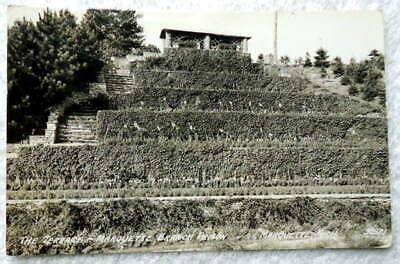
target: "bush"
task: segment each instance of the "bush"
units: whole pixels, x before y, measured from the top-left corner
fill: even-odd
[[[366,77],[364,81],[364,84],[361,89],[362,97],[364,100],[371,101],[381,94],[385,94],[384,86],[383,81],[380,80],[383,78],[381,71],[373,68],[370,68],[367,73]]]
[[[348,92],[356,96],[357,93],[361,95],[362,99],[368,101],[372,101],[378,98],[380,103],[384,106],[385,98],[385,88],[383,80],[384,60],[383,56],[376,50],[372,50],[369,55],[369,59],[363,61],[358,63],[353,59],[351,60],[349,65],[346,65],[345,74],[340,82],[345,85],[352,84],[358,84],[360,88],[359,92],[356,91],[358,90],[355,86],[348,88],[352,90]]]
[[[356,85],[354,84],[353,84],[349,87],[348,91],[349,95],[355,96],[358,95],[359,91]]]
[[[374,200],[370,201],[345,199],[313,199],[305,197],[290,199],[207,199],[185,200],[160,200],[140,199],[79,203],[23,203],[11,205],[7,205],[7,254],[14,255],[26,254],[67,253],[72,254],[93,252],[110,249],[127,249],[137,247],[144,249],[154,246],[154,243],[127,242],[113,241],[108,243],[93,241],[88,239],[76,244],[63,244],[55,243],[48,246],[42,245],[45,239],[67,236],[73,238],[91,238],[111,234],[115,237],[122,236],[133,236],[153,234],[192,234],[196,236],[203,230],[211,230],[215,232],[222,232],[227,235],[226,243],[238,242],[233,238],[251,234],[251,230],[264,229],[274,232],[293,232],[292,228],[309,232],[326,228],[326,223],[336,223],[337,225],[332,231],[342,234],[348,232],[347,227],[362,229],[367,228],[368,224],[379,225],[386,231],[390,233],[391,228],[390,217],[391,211],[390,202]],[[34,243],[28,245],[21,242],[20,237],[35,237]],[[164,241],[156,242],[161,245],[172,245]]]
[[[100,140],[118,137],[124,138],[141,137],[157,138],[161,137],[185,139],[195,137],[201,140],[213,139],[219,137],[237,139],[257,139],[262,138],[287,139],[297,139],[305,137],[311,137],[316,139],[325,138],[336,139],[349,138],[362,140],[367,139],[386,139],[386,119],[382,118],[338,116],[302,115],[266,114],[260,114],[233,112],[195,112],[189,111],[177,112],[124,111],[99,111],[97,116],[98,124],[98,136]]]
[[[197,48],[197,43],[199,42],[192,40],[187,40],[183,41],[180,41],[178,42],[179,48],[193,48],[193,49]]]
[[[109,96],[109,105],[112,109],[141,108],[155,110],[180,109],[219,111],[233,111],[272,112],[302,112],[323,113],[327,114],[334,113],[344,113],[353,115],[364,114],[375,112],[382,112],[382,109],[372,106],[368,103],[354,100],[346,96],[335,95],[331,94],[320,94],[320,95],[296,93],[268,92],[224,90],[192,89],[166,88],[145,88],[132,90],[130,94],[117,94]]]
[[[143,70],[139,69],[133,71],[136,86],[140,88],[168,87],[177,88],[199,88],[222,89],[247,90],[272,91],[283,92],[299,92],[305,90],[305,83],[302,79],[282,77],[268,77],[258,74],[236,73],[199,72],[181,71],[169,71]]]
[[[350,77],[346,75],[344,75],[341,79],[341,84],[344,85],[350,85],[352,83]]]
[[[192,71],[196,72],[200,71],[213,72],[258,73],[262,73],[262,70],[257,63],[252,63],[250,56],[241,53],[234,50],[201,50],[189,48],[187,49],[183,48],[175,49],[177,48],[166,49],[164,56],[161,58],[148,58],[141,67],[148,70],[152,70],[156,69],[160,70],[179,71]]]
[[[7,185],[8,190],[23,190],[26,183],[28,188],[39,190],[50,189],[55,190],[60,187],[64,189],[111,188],[172,188],[201,188],[276,186],[284,183],[292,185],[333,185],[351,182],[355,184],[365,184],[364,177],[368,177],[371,181],[388,180],[388,156],[386,148],[360,148],[283,146],[257,147],[236,146],[230,142],[188,142],[148,140],[135,140],[127,143],[113,143],[94,146],[44,146],[28,147],[21,149],[20,157],[9,161],[7,167],[8,172]],[[285,163],[285,169],[280,168]]]
[[[345,68],[343,63],[340,57],[335,57],[332,63],[331,64],[333,72],[336,78],[337,77],[342,77],[345,72]]]

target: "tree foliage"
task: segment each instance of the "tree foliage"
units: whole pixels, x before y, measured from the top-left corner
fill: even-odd
[[[312,67],[313,63],[312,65],[312,61],[311,61],[309,52],[306,52],[306,57],[304,63],[304,67]]]
[[[143,45],[140,49],[144,52],[148,52],[159,53],[161,52],[159,48],[156,46],[152,44],[145,44],[147,45]]]
[[[327,68],[330,66],[330,62],[328,60],[329,56],[327,55],[327,51],[322,48],[321,48],[316,51],[316,55],[317,54],[314,58],[315,59],[314,64],[315,67],[323,68]]]
[[[46,121],[50,107],[59,103],[75,91],[83,90],[87,82],[93,80],[103,64],[96,49],[94,36],[78,25],[74,16],[69,12],[64,10],[53,12],[47,9],[39,16],[39,20],[35,23],[24,20],[16,22],[13,26],[8,29],[8,53],[7,57],[8,87],[8,141],[17,141],[43,128]]]
[[[335,76],[335,77],[339,77],[343,75],[345,71],[344,65],[340,57],[335,57],[332,62],[331,64],[333,72]]]
[[[281,56],[280,59],[280,63],[286,65],[288,65],[290,63],[290,59],[286,54],[285,56]]]
[[[140,48],[143,43],[143,35],[142,37],[143,28],[138,24],[137,20],[138,16],[134,10],[95,9],[89,9],[84,16],[82,24],[86,27],[88,31],[94,34],[101,48],[106,51],[108,56],[112,55],[119,56],[123,56],[131,52],[135,48]]]
[[[351,59],[350,64],[346,65],[344,74],[340,82],[344,85],[350,85],[349,94],[354,95],[359,94],[364,100],[371,101],[378,99],[381,104],[385,104],[385,88],[383,80],[384,62],[384,57],[380,52],[376,50],[372,50],[368,56],[368,59],[362,61],[358,63],[353,59]]]

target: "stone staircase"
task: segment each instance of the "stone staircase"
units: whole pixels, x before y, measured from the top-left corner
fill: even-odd
[[[69,114],[59,123],[58,128],[58,133],[56,141],[58,143],[97,143],[96,134],[96,117],[97,109],[91,106],[83,106]]]
[[[135,87],[134,82],[133,76],[128,73],[124,73],[126,74],[111,74],[105,75],[105,77],[106,89],[107,93],[116,94],[122,94],[131,92]]]

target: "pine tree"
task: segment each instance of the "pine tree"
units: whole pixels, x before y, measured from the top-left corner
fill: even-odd
[[[290,59],[289,57],[285,55],[286,56],[281,56],[280,59],[281,64],[287,65],[288,63],[289,65]]]
[[[331,62],[333,72],[336,78],[337,77],[343,76],[344,72],[345,72],[344,65],[340,57],[335,57],[332,63]]]
[[[372,50],[368,56],[369,56],[369,61],[377,67],[378,69],[383,71],[384,69],[384,57],[378,50],[374,49],[375,50]]]
[[[383,82],[381,82],[382,77],[383,77],[380,71],[372,67],[368,69],[364,84],[363,85],[361,89],[362,97],[365,100],[370,101],[374,100],[377,96],[382,94],[382,89],[384,94],[384,89]]]
[[[38,48],[34,40],[36,33],[34,23],[24,20],[15,23],[12,27],[8,29],[7,56],[8,89],[7,112],[7,127],[8,141],[14,141],[19,139],[24,135],[30,134],[32,129],[38,126],[40,122],[35,116],[35,114],[32,110],[33,106],[32,96],[39,92],[40,87],[40,83],[34,71],[36,58],[35,53]]]
[[[134,49],[140,48],[143,43],[143,35],[142,37],[143,28],[138,24],[136,11],[130,10],[120,11],[122,10],[109,10],[89,9],[85,14],[82,22],[95,36],[106,56],[116,55],[117,56],[123,56],[129,53]]]
[[[8,74],[8,142],[17,141],[31,134],[33,130],[38,131],[44,127],[50,107],[60,103],[73,92],[82,90],[87,82],[92,81],[103,64],[92,48],[93,39],[83,33],[77,24],[74,16],[67,11],[62,10],[57,13],[47,9],[41,14],[36,24],[24,20],[16,23],[8,30],[8,56],[7,60]]]
[[[304,67],[312,67],[313,65],[310,58],[310,55],[307,51],[306,54],[306,58],[304,62]]]
[[[326,51],[322,48],[321,48],[316,51],[316,55],[317,54],[314,58],[315,59],[314,64],[315,67],[323,68],[327,68],[331,65],[330,64],[328,60],[329,56],[327,55],[327,51]]]

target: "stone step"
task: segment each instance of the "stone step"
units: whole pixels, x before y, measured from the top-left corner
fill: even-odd
[[[95,131],[87,131],[69,130],[60,130],[59,136],[74,136],[76,137],[81,136],[91,136],[95,137],[96,133]]]
[[[75,127],[65,126],[61,126],[60,128],[59,126],[59,131],[63,131],[66,132],[64,131],[79,132],[93,132],[97,130],[97,128],[95,127]]]
[[[72,137],[60,137],[59,139],[64,141],[62,142],[74,142],[91,141],[96,141],[97,143],[96,137],[74,137],[70,136]]]
[[[65,117],[63,122],[58,125],[58,131],[57,142],[83,143],[93,143],[97,142],[96,139],[97,131],[97,123],[96,119],[97,109],[94,107],[89,105],[80,107],[79,110],[72,113]]]
[[[77,144],[75,143],[86,144],[93,144],[99,142],[96,140],[86,140],[78,139],[74,139],[72,140],[63,140],[62,144],[63,143],[70,143]]]
[[[86,121],[81,121],[78,120],[74,121],[68,121],[64,124],[63,125],[69,126],[73,126],[80,127],[78,126],[87,127],[91,127],[96,125],[96,121],[95,120],[90,122]]]
[[[97,113],[98,110],[84,110],[79,112],[75,112],[74,111],[73,116],[93,116],[95,117]]]
[[[62,136],[58,138],[60,139],[58,140],[63,140],[63,142],[74,142],[91,141],[97,141],[96,138],[97,137],[91,136]]]
[[[83,129],[96,129],[97,125],[96,126],[96,122],[91,123],[73,122],[67,122],[69,123],[61,124],[57,127],[60,128],[68,128]]]

